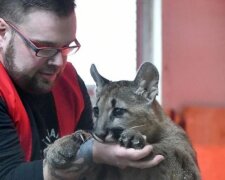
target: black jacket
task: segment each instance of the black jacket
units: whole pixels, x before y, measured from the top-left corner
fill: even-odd
[[[28,114],[31,124],[32,131],[33,147],[31,162],[24,162],[24,155],[19,142],[17,133],[12,120],[9,115],[6,104],[0,97],[0,180],[6,180],[10,179],[15,180],[28,180],[32,179],[37,180],[42,180],[43,178],[42,166],[43,152],[42,154],[44,148],[58,138],[58,128],[56,111],[53,97],[51,93],[40,95],[34,95],[26,93],[21,90],[17,88],[19,95]],[[91,111],[91,101],[84,83],[80,77],[78,77],[85,104],[85,107],[80,119],[77,129],[91,130],[93,126]]]

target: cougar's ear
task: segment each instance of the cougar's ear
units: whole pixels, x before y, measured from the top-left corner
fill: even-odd
[[[143,96],[148,99],[149,103],[152,103],[155,98],[158,94],[158,90],[159,74],[157,69],[153,64],[149,62],[144,62],[146,63],[142,64],[138,71],[134,81],[137,86],[137,88],[136,93]]]
[[[99,94],[104,86],[110,82],[110,81],[105,78],[101,76],[97,70],[96,66],[93,64],[92,63],[90,70],[91,75],[94,80],[96,84],[97,90],[96,88],[96,93]]]

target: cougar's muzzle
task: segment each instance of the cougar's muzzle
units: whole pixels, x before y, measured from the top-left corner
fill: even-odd
[[[121,134],[124,130],[123,128],[119,127],[116,128],[108,129],[105,131],[96,131],[94,130],[92,134],[93,138],[99,142],[104,143],[112,143],[118,140]]]

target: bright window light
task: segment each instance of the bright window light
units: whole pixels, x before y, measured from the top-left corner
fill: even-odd
[[[133,80],[136,74],[136,0],[81,0],[77,0],[76,14],[77,16],[77,38],[81,44],[81,49],[73,56],[69,57],[69,61],[72,62],[79,74],[87,85],[93,85],[94,83],[90,74],[90,67],[93,62],[101,74],[110,80]]]

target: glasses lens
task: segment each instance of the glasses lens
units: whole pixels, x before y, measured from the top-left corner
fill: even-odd
[[[69,56],[74,54],[78,51],[79,47],[69,47],[67,48],[66,48],[62,50],[62,54],[65,56]]]
[[[69,56],[74,54],[79,50],[80,46],[78,42],[76,41],[74,41],[70,43],[68,47],[63,48],[61,51],[64,56]]]
[[[54,56],[59,52],[61,52],[63,56],[67,56],[71,55],[75,53],[79,50],[80,46],[78,42],[78,44],[74,41],[71,43],[70,43],[68,47],[61,48],[57,49],[56,47],[56,49],[52,48],[39,48],[38,52],[35,54],[39,57],[50,57]]]
[[[57,49],[40,49],[37,53],[36,55],[39,57],[50,57],[55,55],[59,52],[58,51]]]

